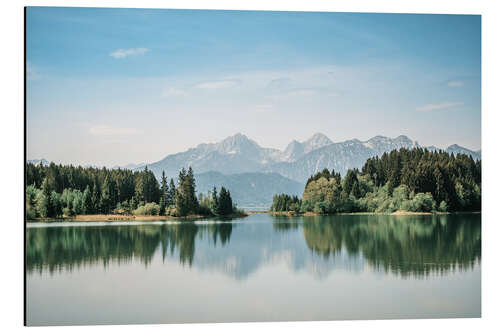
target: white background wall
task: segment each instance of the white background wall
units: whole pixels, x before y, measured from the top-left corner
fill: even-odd
[[[229,0],[201,0],[127,1],[123,0],[83,1],[22,1],[2,1],[0,12],[0,52],[1,56],[0,67],[1,139],[0,204],[2,217],[0,230],[1,258],[0,326],[4,326],[2,332],[22,330],[23,310],[23,159],[23,6],[27,5],[171,8],[280,10],[424,13],[483,14],[483,94],[482,113],[483,199],[483,222],[482,227],[483,239],[482,263],[483,319],[365,321],[229,324],[121,326],[55,328],[28,328],[37,331],[68,331],[122,332],[148,331],[191,332],[202,331],[207,333],[284,331],[289,332],[329,332],[336,330],[343,332],[430,332],[441,331],[464,332],[482,332],[495,331],[494,326],[500,327],[499,285],[500,223],[497,210],[500,187],[498,145],[500,141],[499,118],[500,109],[498,99],[500,92],[498,80],[500,76],[499,66],[500,58],[499,46],[500,18],[498,1],[424,0],[414,1],[380,0],[323,1],[317,0],[246,0],[235,3]]]

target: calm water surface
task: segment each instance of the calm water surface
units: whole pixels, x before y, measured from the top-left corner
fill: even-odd
[[[82,224],[29,224],[27,231],[27,325],[177,323],[254,321],[470,317],[480,317],[481,310],[481,215],[406,216],[346,216],[279,218],[263,214],[256,214],[229,222],[202,221],[171,224],[163,223],[120,225],[106,223]]]

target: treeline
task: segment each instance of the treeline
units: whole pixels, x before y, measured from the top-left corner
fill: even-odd
[[[301,208],[301,199],[299,199],[297,195],[291,196],[287,194],[279,194],[274,196],[273,197],[273,202],[270,209],[272,211],[292,211],[299,212]]]
[[[455,155],[440,151],[433,152],[420,148],[394,150],[381,156],[368,159],[360,171],[356,169],[348,170],[344,178],[333,170],[325,169],[309,178],[301,199],[283,194],[274,196],[271,211],[313,212],[320,214],[350,212],[393,212],[399,210],[418,212],[447,211],[481,211],[481,161],[476,161],[470,156],[462,154]]]
[[[224,216],[236,213],[238,209],[233,204],[229,191],[222,187],[218,195],[215,186],[213,192],[206,196],[197,196],[195,178],[191,167],[187,170],[183,169],[179,172],[177,186],[172,177],[169,181],[164,172],[159,183],[154,175],[147,167],[142,171],[134,171],[123,169],[88,168],[58,165],[52,163],[48,166],[38,165],[28,163],[26,167],[26,219],[66,217],[81,214],[118,214],[183,216],[200,214],[205,215]]]

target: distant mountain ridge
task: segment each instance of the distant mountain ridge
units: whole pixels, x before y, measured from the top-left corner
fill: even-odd
[[[147,166],[159,180],[163,170],[169,178],[176,178],[180,169],[192,167],[196,175],[197,193],[206,193],[215,186],[224,186],[229,189],[234,200],[240,206],[262,207],[271,205],[273,194],[284,193],[301,196],[307,178],[325,168],[332,169],[344,175],[348,169],[361,168],[367,159],[396,149],[421,147],[418,143],[403,135],[393,138],[382,136],[376,136],[366,141],[355,139],[334,143],[325,134],[317,133],[303,142],[293,140],[283,151],[271,148],[264,148],[254,141],[239,133],[216,143],[203,143],[184,152],[169,155],[157,162],[148,164],[131,164],[119,167],[123,169],[142,170]],[[481,159],[481,151],[473,151],[455,144],[443,150],[455,154],[467,154],[476,159]],[[48,165],[49,161],[43,159],[27,161],[36,164]],[[433,151],[440,149],[434,146],[423,147]]]
[[[243,173],[227,175],[214,171],[210,171],[205,173],[197,174],[196,179],[197,193],[203,193],[205,196],[215,185],[219,191],[222,185],[229,190],[234,203],[241,207],[250,207],[267,208],[271,205],[273,196],[277,193],[286,193],[293,195],[301,196],[304,188],[304,184],[287,178],[275,173]]]
[[[47,166],[51,163],[44,158],[39,159],[27,160],[27,163],[30,163],[35,165],[36,166],[40,165],[45,166]]]
[[[303,142],[299,142],[294,139],[285,149],[283,155],[285,162],[291,162],[295,161],[304,155],[316,149],[329,145],[333,143],[330,139],[323,134],[319,133],[316,133],[309,139]]]
[[[348,169],[357,168],[361,168],[368,158],[382,154],[396,149],[407,148],[411,149],[419,146],[417,142],[411,140],[405,136],[399,136],[393,139],[382,136],[377,136],[365,141],[361,141],[356,139],[324,145],[305,154],[294,161],[277,163],[263,169],[267,172],[275,172],[291,179],[304,182],[309,176],[322,170],[325,168],[332,169],[344,175]]]
[[[111,169],[118,168],[136,170],[142,170],[146,165],[158,178],[164,170],[168,176],[176,176],[181,168],[192,167],[196,174],[215,171],[225,174],[254,173],[258,172],[267,173],[276,173],[299,182],[304,183],[309,176],[325,168],[334,169],[344,175],[349,168],[361,168],[367,159],[396,149],[421,147],[434,151],[440,149],[434,146],[422,147],[416,142],[403,135],[393,138],[382,136],[376,136],[366,141],[355,139],[334,143],[325,134],[317,133],[307,140],[301,142],[294,140],[282,151],[278,149],[264,148],[240,132],[217,143],[203,143],[186,151],[169,155],[159,161],[152,163],[128,164],[124,166],[115,166]],[[470,155],[475,159],[481,159],[481,151],[473,151],[455,144],[443,150],[449,153]],[[43,158],[36,160],[28,160],[29,163],[47,165],[51,162]]]
[[[146,165],[158,176],[164,171],[169,175],[176,175],[181,168],[192,167],[197,174],[214,171],[224,174],[251,173],[259,172],[268,173],[276,173],[304,184],[309,176],[325,168],[334,169],[344,175],[350,168],[361,168],[367,159],[396,149],[421,147],[418,143],[403,135],[393,138],[382,136],[376,136],[366,141],[355,139],[334,143],[325,134],[317,133],[304,142],[293,140],[283,151],[271,148],[264,148],[240,132],[217,143],[201,144],[184,152],[169,155],[157,162]],[[452,145],[443,150],[452,153],[459,153],[471,155],[475,159],[481,159],[481,151],[473,151],[457,145]],[[439,150],[431,145],[430,150]]]

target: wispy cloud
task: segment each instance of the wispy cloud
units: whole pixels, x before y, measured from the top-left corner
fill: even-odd
[[[450,87],[462,87],[464,84],[464,82],[462,81],[448,81],[447,85]]]
[[[267,86],[268,89],[273,90],[282,90],[282,89],[290,87],[292,80],[291,78],[287,77],[283,77],[279,78],[271,80]]]
[[[443,103],[433,104],[429,104],[417,107],[416,110],[419,111],[426,111],[439,110],[446,109],[454,107],[463,105],[465,103],[461,102],[441,102]]]
[[[104,125],[100,124],[102,125],[93,125],[89,127],[89,134],[93,135],[94,136],[107,136],[105,137],[114,136],[126,136],[139,134],[142,132],[141,131],[135,128],[118,127],[114,127],[109,125]]]
[[[162,96],[165,97],[184,96],[188,95],[187,94],[184,90],[176,88],[168,88],[163,91]]]
[[[149,51],[149,49],[145,48],[133,48],[129,49],[119,49],[112,52],[108,55],[116,59],[123,58],[128,56],[137,55],[141,55]]]
[[[205,89],[218,89],[232,87],[238,84],[238,80],[218,80],[216,81],[212,81],[204,82],[200,83],[195,86],[196,88]]]

